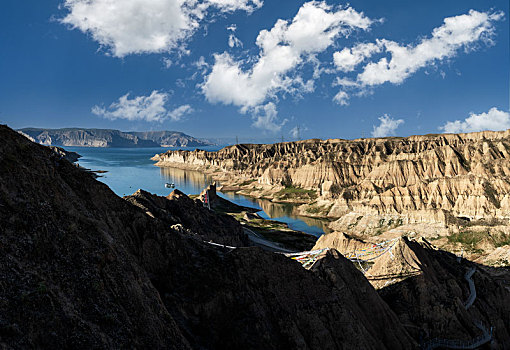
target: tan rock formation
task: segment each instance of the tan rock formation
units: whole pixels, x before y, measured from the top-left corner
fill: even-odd
[[[319,199],[310,198],[307,205],[301,206],[301,213],[305,215],[342,218],[332,227],[336,230],[358,231],[354,224],[358,217],[366,218],[364,227],[372,225],[374,230],[387,229],[398,224],[433,223],[446,223],[452,218],[460,217],[469,220],[488,218],[510,219],[510,130],[500,132],[488,132],[415,136],[404,138],[392,138],[345,140],[311,140],[264,145],[237,145],[227,147],[217,152],[195,151],[169,151],[154,157],[158,165],[185,168],[206,171],[226,184],[240,186],[242,194],[270,197],[286,186],[316,191]],[[378,225],[381,219],[393,222],[389,225]],[[269,184],[273,192],[268,189]]]
[[[347,255],[351,252],[369,247],[371,244],[362,240],[356,238],[347,234],[340,232],[333,232],[328,234],[322,235],[317,241],[315,245],[312,249],[313,250],[328,248],[334,248],[343,255]]]

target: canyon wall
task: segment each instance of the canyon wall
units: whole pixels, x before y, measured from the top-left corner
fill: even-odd
[[[270,187],[276,189],[294,188],[315,191],[317,198],[313,197],[301,208],[304,215],[340,218],[336,223],[338,229],[355,226],[361,222],[373,228],[381,225],[381,220],[387,224],[440,223],[486,219],[507,219],[510,215],[510,154],[510,130],[499,132],[487,132],[414,136],[403,138],[309,140],[274,144],[253,144],[229,146],[217,152],[195,151],[168,151],[153,158],[159,166],[179,167],[207,172],[220,179],[224,185],[239,190],[241,194],[259,193]]]

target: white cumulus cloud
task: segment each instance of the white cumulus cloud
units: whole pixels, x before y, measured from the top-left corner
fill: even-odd
[[[229,35],[228,44],[230,48],[239,47],[243,47],[243,44],[241,40],[237,38],[234,34],[231,34]]]
[[[333,54],[334,62],[337,69],[344,72],[349,72],[354,70],[356,66],[363,62],[367,58],[371,57],[375,53],[380,52],[381,48],[380,44],[368,43],[362,43],[350,48],[345,48]]]
[[[289,132],[289,133],[292,137],[292,138],[296,139],[296,138],[300,137],[300,130],[298,126],[296,126],[292,128]]]
[[[228,42],[228,44],[230,48],[239,47],[243,47],[243,44],[241,40],[234,35],[236,34],[234,34],[237,29],[237,25],[236,24],[232,24],[227,27],[227,30],[231,32],[229,35]]]
[[[368,90],[368,88],[386,83],[401,84],[408,78],[422,68],[432,66],[444,60],[453,58],[458,55],[461,50],[465,52],[473,51],[482,43],[492,46],[495,33],[494,22],[501,20],[503,16],[503,12],[482,12],[471,10],[466,14],[445,18],[442,25],[433,29],[430,36],[419,39],[416,44],[407,45],[384,39],[378,39],[373,43],[362,43],[349,48],[345,48],[333,54],[333,62],[338,71],[345,73],[354,72],[358,66],[361,66],[354,77],[341,76],[337,78],[333,85],[341,85],[343,90],[332,99],[338,103],[346,100],[346,91],[356,91],[358,96],[364,95]],[[374,59],[370,58],[383,54],[385,57]],[[440,71],[441,75],[444,79],[447,73]],[[361,64],[368,61],[365,65]]]
[[[201,88],[209,102],[219,102],[244,107],[253,107],[263,103],[267,97],[273,95],[279,91],[287,91],[300,81],[286,75],[290,71],[303,62],[304,56],[317,53],[326,49],[341,35],[346,35],[355,28],[367,30],[373,21],[351,8],[339,9],[335,11],[323,2],[307,2],[301,7],[292,21],[279,19],[271,30],[262,30],[256,39],[256,43],[260,50],[260,54],[251,68],[245,71],[240,67],[246,62],[234,60],[229,53],[216,54],[214,67]]]
[[[508,129],[510,128],[510,113],[496,109],[498,108],[493,107],[488,112],[480,113],[481,114],[470,113],[469,117],[462,121],[458,120],[452,122],[450,121],[438,128],[446,133],[458,133],[475,132],[487,130],[498,131]]]
[[[439,61],[456,56],[461,47],[468,51],[478,42],[482,41],[490,45],[494,31],[493,22],[502,19],[504,13],[489,13],[470,10],[468,14],[445,18],[443,25],[434,29],[430,38],[421,39],[417,45],[402,45],[393,41],[383,39],[377,41],[377,45],[384,46],[386,52],[390,53],[390,59],[383,57],[377,62],[369,62],[358,76],[358,80],[363,84],[371,86],[378,85],[388,82],[395,84],[400,84],[419,69]]]
[[[180,106],[169,112],[167,113],[168,117],[174,121],[178,121],[182,119],[184,116],[193,112],[194,112],[193,108],[188,104],[186,104]]]
[[[303,4],[294,18],[290,21],[279,19],[271,29],[260,31],[256,41],[260,51],[258,57],[250,57],[245,60],[236,60],[227,52],[214,55],[215,62],[210,73],[206,78],[202,86],[202,90],[208,102],[230,104],[240,107],[242,112],[246,112],[264,104],[268,98],[275,98],[279,92],[295,94],[314,91],[313,80],[305,81],[295,70],[300,65],[313,60],[314,55],[323,51],[332,45],[337,38],[347,35],[355,29],[368,30],[373,21],[360,12],[350,7],[344,8],[334,8],[323,2],[313,1]]]
[[[103,47],[109,48],[113,56],[122,57],[130,54],[167,52],[177,48],[194,33],[205,16],[208,9],[212,7],[224,12],[231,12],[237,10],[242,10],[250,12],[262,6],[263,2],[259,0],[205,0],[201,1],[193,0],[65,0],[63,6],[68,12],[61,22],[90,35]]]
[[[119,119],[124,119],[132,121],[138,120],[150,122],[162,122],[165,120],[170,119],[175,121],[179,120],[185,115],[193,112],[192,106],[187,105],[183,105],[173,110],[167,110],[166,105],[169,98],[168,94],[155,90],[148,96],[139,96],[129,99],[129,93],[120,97],[117,101],[112,103],[108,108],[102,107],[96,105],[92,109],[93,114],[112,120]]]
[[[333,101],[340,105],[344,106],[349,104],[348,99],[349,101],[349,95],[344,91],[341,90],[334,96]]]
[[[253,126],[263,130],[272,132],[276,132],[280,131],[282,127],[288,121],[285,119],[281,122],[278,121],[278,113],[275,104],[271,102],[264,105],[256,106],[253,111]]]
[[[305,126],[304,126],[299,125],[295,126],[291,129],[290,129],[289,133],[293,139],[298,139],[300,140],[302,136],[301,132],[304,131],[308,131],[309,129]]]
[[[263,0],[208,0],[204,2],[207,5],[213,5],[223,11],[228,12],[232,12],[238,10],[242,10],[250,12],[263,6]],[[197,0],[190,0],[189,3],[195,3]]]
[[[383,137],[390,136],[394,135],[396,130],[400,125],[404,123],[404,119],[394,119],[389,116],[385,114],[385,115],[379,118],[380,124],[377,126],[374,125],[371,134],[374,137]]]

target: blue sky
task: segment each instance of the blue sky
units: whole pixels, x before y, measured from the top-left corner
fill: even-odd
[[[12,127],[90,127],[129,130],[179,130],[198,137],[219,138],[239,136],[241,141],[295,139],[298,125],[301,138],[346,138],[505,129],[510,127],[509,100],[509,1],[374,1],[326,2],[239,0],[94,0],[25,1],[2,0],[0,18],[0,121]]]

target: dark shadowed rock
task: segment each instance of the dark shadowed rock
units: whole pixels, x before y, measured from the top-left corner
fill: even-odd
[[[241,225],[233,218],[229,215],[216,213],[211,211],[203,206],[202,202],[190,198],[180,191],[175,189],[168,197],[162,197],[154,195],[142,190],[139,190],[132,195],[124,198],[140,208],[150,215],[159,219],[172,226],[177,224],[181,225],[192,233],[199,235],[201,239],[231,246],[248,246],[248,240]]]
[[[53,146],[49,146],[50,150],[51,149],[56,153],[62,158],[72,163],[76,162],[82,156],[78,154],[78,153],[70,151],[68,151],[60,147]]]
[[[0,286],[0,345],[9,348],[91,348],[246,349],[413,349],[417,345],[402,328],[360,274],[356,274],[349,262],[339,258],[334,262],[345,275],[307,271],[298,263],[283,256],[253,248],[226,249],[210,246],[194,235],[182,234],[170,227],[171,218],[179,218],[183,228],[194,231],[193,222],[182,211],[195,206],[187,199],[152,197],[141,192],[134,204],[115,195],[108,187],[66,161],[61,160],[52,150],[32,142],[4,126],[0,126]],[[164,202],[167,213],[152,210],[151,200]],[[359,288],[365,288],[366,300],[359,296]],[[384,325],[394,325],[381,334]],[[373,317],[374,310],[382,310],[377,317]]]
[[[419,273],[400,282],[392,284],[379,290],[380,294],[404,324],[410,325],[408,330],[416,338],[428,339],[437,338],[463,340],[468,341],[483,334],[475,323],[480,322],[488,328],[493,327],[494,338],[491,348],[506,349],[510,343],[510,291],[508,287],[510,280],[510,270],[506,268],[492,268],[472,263],[464,259],[458,260],[456,256],[447,252],[433,249],[429,244],[402,239],[393,251],[393,262],[389,257],[375,263],[373,268],[369,270],[372,279],[389,271],[395,274],[395,268],[406,263],[415,270],[419,269]],[[477,268],[472,277],[476,291],[476,298],[472,306],[467,311],[464,305],[470,294],[470,289],[464,275],[473,267]],[[398,275],[385,278],[389,282],[394,278],[399,279]],[[398,268],[403,272],[406,270]]]

